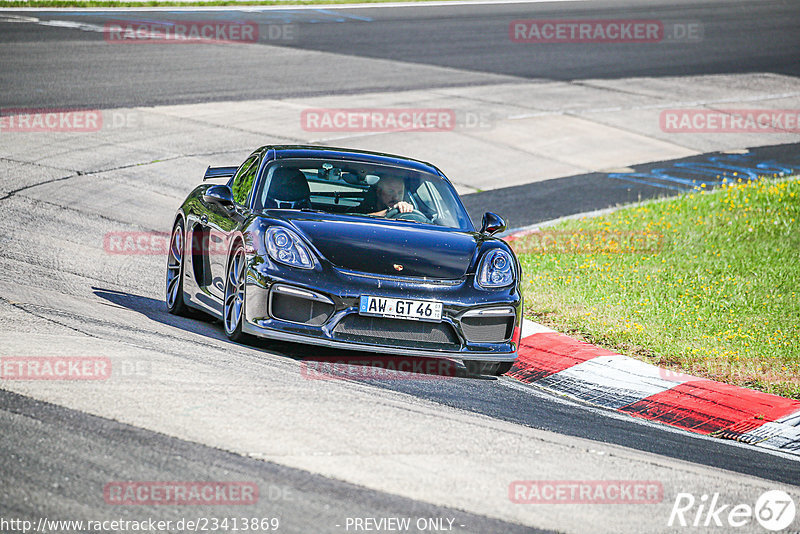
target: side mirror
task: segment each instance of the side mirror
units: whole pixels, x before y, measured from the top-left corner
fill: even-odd
[[[489,235],[504,231],[507,227],[505,220],[500,216],[491,212],[486,212],[483,217],[482,224],[480,232]]]
[[[203,194],[203,199],[205,202],[215,204],[227,210],[233,209],[234,201],[231,189],[226,185],[215,185],[208,188]]]

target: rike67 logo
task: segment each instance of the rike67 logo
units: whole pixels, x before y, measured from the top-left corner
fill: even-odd
[[[689,493],[678,493],[669,518],[668,526],[691,527],[718,527],[727,529],[753,526],[753,519],[765,529],[769,531],[781,531],[792,525],[796,515],[796,506],[792,496],[781,490],[770,490],[759,496],[754,506],[744,503],[735,504],[722,502],[718,493],[712,495],[704,494],[698,498]]]

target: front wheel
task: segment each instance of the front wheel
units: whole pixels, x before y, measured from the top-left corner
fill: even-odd
[[[223,314],[223,322],[226,335],[230,340],[239,342],[244,341],[248,336],[242,332],[242,325],[244,320],[245,298],[246,260],[244,249],[241,244],[237,244],[229,260],[224,293]]]
[[[185,237],[183,224],[180,220],[175,226],[172,233],[168,254],[166,281],[166,293],[165,300],[167,307],[169,313],[180,316],[189,316],[189,311],[184,299],[183,286],[183,275],[185,248]]]

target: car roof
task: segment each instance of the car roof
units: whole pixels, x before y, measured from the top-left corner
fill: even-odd
[[[411,169],[445,177],[433,164],[397,155],[352,149],[332,147],[325,147],[309,145],[275,145],[262,147],[257,150],[272,150],[275,154],[275,159],[296,158],[315,158],[336,159],[370,163],[401,166]]]

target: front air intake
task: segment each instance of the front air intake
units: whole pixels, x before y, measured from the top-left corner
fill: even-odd
[[[352,314],[347,316],[338,323],[334,330],[334,335],[337,340],[349,341],[412,349],[459,350],[460,344],[453,328],[447,323],[437,323],[365,316]]]
[[[283,285],[274,285],[270,293],[269,312],[272,318],[289,322],[318,326],[324,324],[333,312],[335,307],[332,301],[323,295],[310,291]]]
[[[513,333],[516,316],[512,308],[496,308],[466,313],[461,320],[461,325],[464,336],[468,341],[478,343],[497,343],[506,341],[510,339]]]

